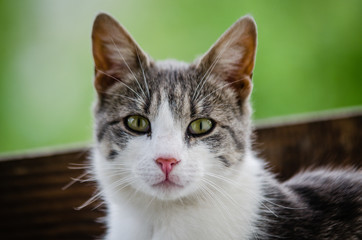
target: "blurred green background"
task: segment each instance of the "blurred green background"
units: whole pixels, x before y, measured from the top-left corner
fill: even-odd
[[[144,0],[97,1],[83,0],[43,0],[21,1],[0,0],[0,153],[5,153],[80,142],[89,143],[92,138],[92,128],[91,107],[95,96],[92,85],[93,69],[90,36],[92,22],[96,14],[101,11],[110,13],[128,29],[144,50],[156,59],[173,58],[189,62],[207,50],[216,39],[235,21],[241,16],[247,14],[253,15],[258,25],[259,41],[254,79],[253,103],[255,110],[254,118],[259,119],[362,105],[362,81],[361,77],[362,49],[361,42],[362,0],[328,1],[283,1],[279,0],[249,1],[235,1],[185,0],[181,1],[159,0],[152,1]]]

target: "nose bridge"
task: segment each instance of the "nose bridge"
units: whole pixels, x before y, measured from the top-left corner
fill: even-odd
[[[161,105],[158,115],[155,119],[154,123],[153,136],[154,148],[156,157],[179,158],[182,147],[182,133],[180,124],[174,118],[171,112],[167,102]]]
[[[179,157],[181,149],[182,149],[182,142],[181,137],[177,130],[175,130],[167,133],[161,134],[157,136],[155,136],[155,149],[156,155],[163,157],[170,157],[175,158]]]

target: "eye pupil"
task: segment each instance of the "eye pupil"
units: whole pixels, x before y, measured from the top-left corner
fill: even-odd
[[[140,127],[141,125],[141,119],[139,118],[137,118],[137,127]]]

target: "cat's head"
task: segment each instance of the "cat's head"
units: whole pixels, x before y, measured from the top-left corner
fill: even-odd
[[[117,197],[118,193],[125,191],[145,194],[163,200],[170,200],[190,196],[213,189],[213,184],[233,176],[250,150],[250,109],[249,98],[252,88],[251,81],[256,48],[256,27],[252,18],[248,16],[240,19],[226,31],[204,56],[190,64],[173,61],[155,62],[141,49],[124,28],[108,15],[100,13],[95,20],[92,34],[95,69],[95,86],[98,97],[95,109],[95,133],[96,141],[94,162],[96,174],[102,185],[108,193]]]

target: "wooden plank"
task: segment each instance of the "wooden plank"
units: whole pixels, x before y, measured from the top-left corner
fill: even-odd
[[[72,177],[77,177],[83,173],[82,169],[69,169],[70,164],[87,164],[88,149],[82,149],[50,154],[11,157],[0,159],[0,239],[94,239],[102,235],[104,231],[102,224],[98,221],[103,215],[102,207],[95,210],[92,210],[99,202],[78,211],[74,209],[91,197],[95,190],[95,183],[77,183],[65,190],[61,189],[70,182]],[[261,157],[267,159],[271,168],[280,179],[286,179],[301,169],[313,166],[350,166],[361,167],[362,144],[362,113],[353,115],[332,118],[314,119],[310,121],[265,125],[256,130],[256,141],[255,146]]]
[[[0,223],[0,239],[93,239],[103,233],[102,225],[96,220],[103,215],[101,211],[93,210],[94,204],[87,208],[77,211],[75,209],[91,197],[95,189],[95,184],[76,184],[63,191],[62,188],[70,182],[72,177],[76,177],[82,174],[83,170],[79,169],[73,170],[69,169],[70,163],[81,164],[85,163],[88,154],[84,150],[66,153],[56,154],[49,156],[18,158],[16,160],[0,161],[0,192],[2,192],[0,199],[0,210],[1,214]]]

